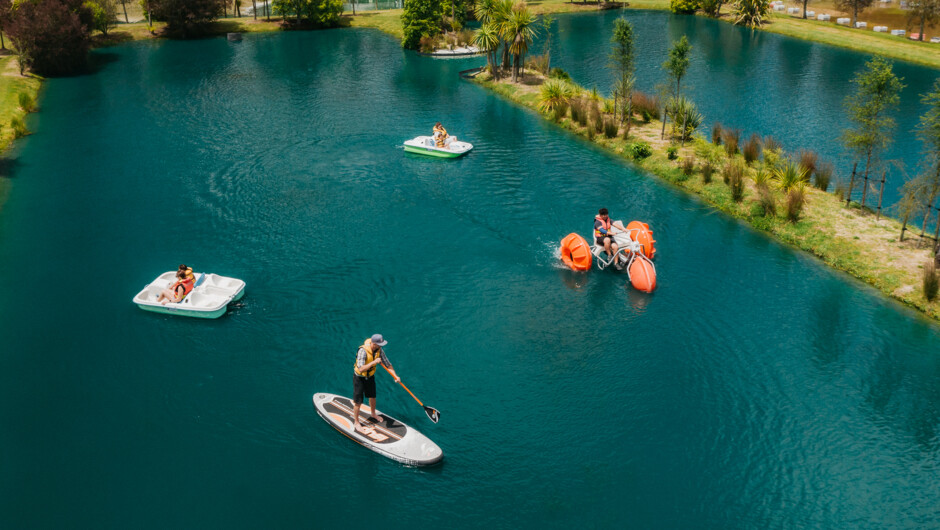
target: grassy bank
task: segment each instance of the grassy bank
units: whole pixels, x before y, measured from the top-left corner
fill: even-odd
[[[702,198],[706,203],[767,233],[786,243],[816,255],[830,266],[848,273],[880,290],[884,293],[936,319],[940,319],[940,300],[927,301],[922,293],[923,266],[931,257],[928,247],[921,245],[919,239],[908,232],[904,242],[900,241],[901,225],[897,220],[883,217],[877,220],[873,212],[853,206],[847,208],[842,200],[834,194],[807,187],[805,191],[805,206],[795,222],[787,218],[783,193],[774,186],[771,191],[778,210],[771,214],[762,205],[758,188],[753,179],[764,163],[745,164],[741,154],[730,156],[724,150],[699,136],[682,146],[660,139],[661,122],[652,119],[648,124],[634,119],[629,140],[623,138],[624,128],[619,128],[614,139],[593,130],[589,121],[587,127],[580,125],[567,113],[559,119],[539,109],[539,89],[545,78],[538,74],[528,74],[520,83],[511,83],[507,78],[496,82],[486,73],[474,78],[478,84],[530,109],[563,128],[585,137],[598,146],[629,160],[639,167],[679,188]],[[723,180],[722,168],[730,162],[744,168],[743,198],[734,200],[731,186]],[[636,160],[633,155],[636,143],[647,143],[653,153],[645,159]],[[705,182],[702,169],[707,159],[716,169],[711,182]],[[677,148],[676,160],[670,160],[667,151],[671,147]],[[684,171],[682,165],[693,165],[692,171]],[[783,160],[785,153],[775,151],[777,157]],[[656,220],[647,220],[655,228]]]
[[[11,123],[15,119],[23,119],[27,113],[26,109],[21,108],[19,99],[21,93],[26,93],[33,102],[37,101],[41,82],[40,78],[33,76],[21,76],[16,58],[12,55],[0,56],[0,152],[5,151],[13,141],[16,135]],[[0,167],[0,209],[4,203],[8,193],[10,183],[5,168]]]

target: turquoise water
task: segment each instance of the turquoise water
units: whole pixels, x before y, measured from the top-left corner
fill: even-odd
[[[582,85],[609,94],[613,85],[613,77],[607,66],[614,20],[621,15],[633,23],[636,37],[637,89],[652,93],[667,79],[661,67],[673,42],[686,35],[693,47],[690,65],[682,90],[697,104],[705,119],[701,130],[709,137],[712,123],[717,122],[742,130],[742,141],[753,133],[775,136],[788,150],[813,149],[836,166],[836,173],[848,181],[852,168],[853,158],[842,146],[838,136],[849,126],[843,105],[845,96],[855,89],[850,82],[872,55],[739,27],[704,17],[676,15],[660,11],[628,10],[556,17],[552,62],[565,69]],[[906,178],[919,173],[923,144],[916,136],[916,128],[927,107],[919,101],[940,76],[940,71],[895,60],[894,70],[906,86],[894,115],[897,123],[892,144],[883,154],[883,159],[897,161],[902,166],[891,166],[885,186],[884,207],[893,206],[900,197],[900,188]],[[861,200],[862,187],[858,185],[855,190]]]
[[[378,31],[341,30],[246,36],[245,41],[138,43],[96,53],[102,65],[97,75],[49,81],[29,137],[13,155],[10,196],[0,217],[0,425],[0,524],[3,528],[344,527],[382,523],[394,527],[501,528],[534,527],[931,527],[940,524],[937,470],[940,463],[940,328],[802,253],[782,246],[456,76],[480,60],[438,61],[415,56]],[[386,334],[390,359],[409,388],[443,415],[436,426],[402,389],[380,375],[378,406],[428,434],[446,452],[443,465],[427,470],[403,467],[341,437],[315,414],[310,398],[317,391],[350,394],[355,348],[375,331]],[[653,295],[638,294],[612,273],[574,274],[558,268],[554,246],[569,231],[588,232],[597,207],[609,206],[617,218],[648,220],[657,237],[659,288]],[[130,302],[139,287],[180,262],[247,281],[246,298],[221,320],[205,321],[144,313]],[[448,161],[404,155],[402,140],[427,132],[436,119],[476,147],[467,157]]]

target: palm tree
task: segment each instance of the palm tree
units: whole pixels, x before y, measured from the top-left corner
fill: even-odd
[[[509,20],[514,10],[513,0],[495,0],[495,9],[492,21],[494,22],[504,46],[503,51],[502,64],[502,68],[509,68],[510,62],[510,54],[509,50],[511,37],[510,35],[511,31]]]
[[[479,49],[485,52],[489,69],[494,78],[498,78],[498,71],[496,67],[496,56],[501,42],[499,36],[496,26],[493,22],[487,21],[475,32],[473,42]]]
[[[509,47],[509,52],[513,55],[512,76],[512,81],[517,82],[524,57],[528,50],[529,45],[533,40],[537,33],[537,29],[534,25],[536,21],[535,16],[530,13],[525,3],[521,2],[515,6],[508,20],[509,35],[511,43]]]

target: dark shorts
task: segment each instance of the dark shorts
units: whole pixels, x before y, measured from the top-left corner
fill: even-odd
[[[363,403],[363,397],[368,398],[376,398],[376,392],[375,377],[362,377],[354,374],[354,403]]]
[[[604,245],[604,239],[610,237],[610,236],[600,236],[602,237],[597,237],[595,240],[597,246],[603,247]],[[614,239],[611,237],[611,243],[614,243]]]

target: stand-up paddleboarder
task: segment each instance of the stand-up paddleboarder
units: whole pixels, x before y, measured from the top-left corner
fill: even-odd
[[[354,427],[357,432],[366,433],[364,426],[359,420],[359,414],[364,395],[368,398],[372,417],[375,421],[380,423],[385,419],[376,413],[376,389],[374,377],[377,365],[381,363],[393,377],[396,383],[400,382],[400,378],[396,374],[383,349],[387,342],[381,334],[374,334],[371,338],[366,340],[358,349],[356,361],[354,368]]]

